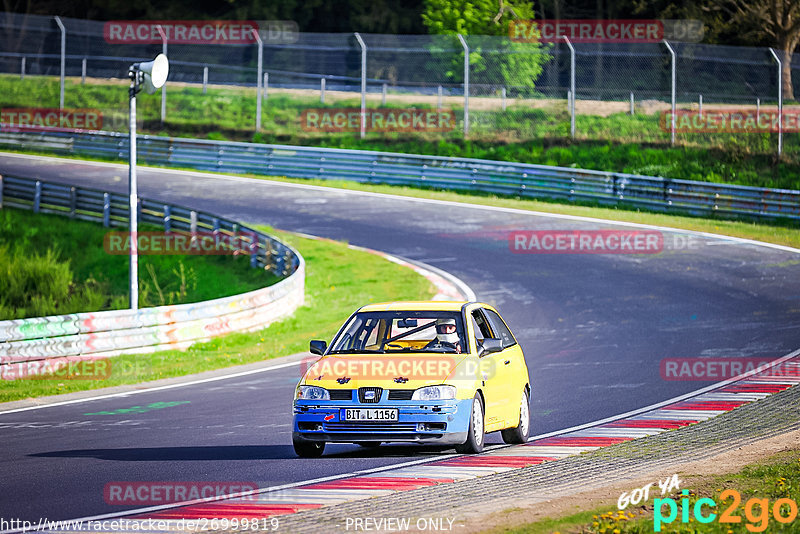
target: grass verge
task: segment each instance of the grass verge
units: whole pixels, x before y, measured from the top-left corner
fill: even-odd
[[[0,381],[0,402],[141,382],[186,375],[274,358],[307,350],[309,339],[330,339],[341,324],[355,309],[369,302],[428,299],[436,293],[428,280],[411,270],[369,253],[350,249],[345,244],[304,238],[262,226],[256,226],[296,248],[304,257],[307,263],[305,304],[290,317],[259,331],[226,335],[205,343],[196,344],[186,351],[171,350],[141,355],[124,355],[111,359],[111,374],[106,380],[36,380]]]
[[[670,522],[666,522],[670,508],[668,504],[661,505],[663,521],[659,521],[658,532],[654,521],[654,499],[652,495],[646,505],[630,506],[623,512],[612,506],[573,514],[558,518],[550,518],[512,528],[488,530],[485,534],[520,534],[571,533],[604,534],[687,533],[731,534],[742,532],[800,532],[800,521],[797,517],[797,505],[800,501],[800,445],[791,450],[782,452],[746,466],[736,473],[711,476],[693,476],[682,484],[682,490],[689,490],[689,496],[684,496],[678,491],[673,491],[671,495],[657,498],[672,498],[676,504],[677,516]],[[714,512],[717,516],[708,523],[699,522],[694,515],[695,505],[701,499],[710,499],[717,505],[712,508],[706,500],[699,510],[705,518]],[[793,520],[787,523],[779,522],[774,515],[776,507],[783,518],[792,517],[791,506],[788,501],[795,503]],[[687,498],[688,521],[683,521],[681,500]],[[734,522],[722,522],[723,514],[726,510]],[[740,497],[739,503],[729,490],[735,490]],[[660,495],[659,489],[654,487],[655,494]]]
[[[0,267],[6,271],[0,280],[0,320],[125,308],[128,304],[128,256],[110,254],[103,248],[104,236],[112,230],[95,223],[77,220],[67,220],[63,216],[42,214],[5,207],[0,213]],[[199,302],[254,290],[274,283],[279,279],[270,272],[249,268],[249,257],[221,255],[141,255],[139,299],[143,307]],[[141,231],[160,229],[143,225]]]

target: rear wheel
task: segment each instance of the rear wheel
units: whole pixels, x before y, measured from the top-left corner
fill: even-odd
[[[501,431],[501,435],[504,442],[508,444],[518,444],[525,443],[529,437],[530,429],[529,398],[527,391],[523,390],[520,403],[520,415],[517,427],[506,429]]]
[[[299,440],[295,438],[293,441],[293,446],[295,451],[298,456],[306,458],[315,458],[319,457],[323,454],[325,447],[325,443],[312,441]]]
[[[456,451],[463,454],[473,454],[482,452],[484,445],[484,421],[483,406],[481,400],[480,395],[476,394],[473,400],[469,426],[466,441],[462,444],[456,445]]]

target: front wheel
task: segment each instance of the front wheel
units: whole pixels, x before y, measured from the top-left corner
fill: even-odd
[[[501,435],[504,442],[508,444],[518,444],[525,443],[529,437],[530,429],[529,398],[527,391],[523,391],[521,396],[520,407],[520,415],[517,427],[506,429],[501,431]]]
[[[293,441],[293,446],[296,453],[299,457],[308,458],[317,458],[323,455],[325,447],[325,442],[320,442],[300,440],[295,438]]]
[[[480,396],[477,392],[473,400],[469,426],[466,441],[462,444],[456,445],[456,451],[463,454],[474,454],[482,452],[484,445],[484,423],[483,406]]]

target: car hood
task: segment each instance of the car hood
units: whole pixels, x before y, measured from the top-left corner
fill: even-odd
[[[356,389],[362,387],[380,387],[386,389],[415,389],[429,385],[442,384],[453,378],[459,365],[468,355],[464,354],[409,354],[401,355],[387,354],[375,355],[353,354],[337,354],[323,357],[308,368],[301,383],[323,387],[327,389]]]

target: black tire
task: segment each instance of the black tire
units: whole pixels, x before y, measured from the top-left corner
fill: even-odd
[[[516,427],[507,429],[501,431],[501,435],[504,442],[508,444],[519,444],[527,442],[530,432],[529,394],[524,389],[520,403],[520,418]]]
[[[485,432],[484,417],[484,410],[480,395],[476,393],[473,399],[469,425],[466,442],[455,446],[457,453],[468,454],[474,454],[482,452],[484,445]]]
[[[363,441],[359,442],[354,442],[361,447],[366,448],[376,448],[380,446],[382,442],[376,441]]]
[[[309,441],[293,439],[293,446],[296,453],[299,457],[308,458],[317,458],[323,455],[325,447],[325,442]]]

